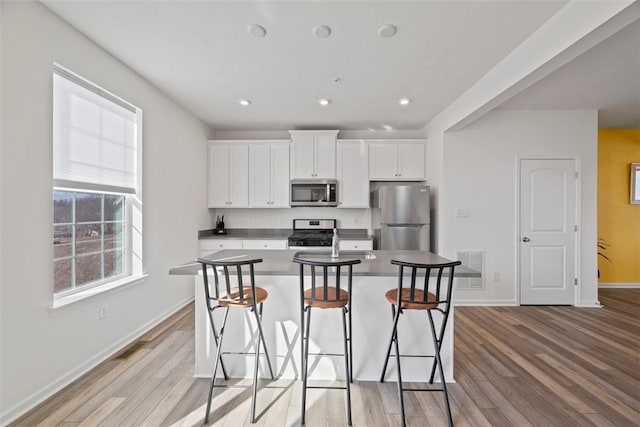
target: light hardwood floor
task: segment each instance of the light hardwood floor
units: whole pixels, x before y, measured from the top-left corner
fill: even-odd
[[[599,297],[604,309],[560,307],[457,307],[455,315],[455,384],[449,385],[455,426],[640,426],[640,290],[601,289]],[[206,399],[207,379],[193,379],[193,305],[189,305],[140,339],[124,352],[101,365],[11,425],[18,426],[197,426],[202,424]],[[395,382],[356,382],[352,388],[354,426],[400,426]],[[301,383],[295,381],[263,381],[258,397],[258,426],[293,426],[299,424]],[[250,389],[237,387],[216,390],[211,426],[249,425]],[[307,426],[345,426],[343,390],[308,390]],[[446,426],[441,393],[405,393],[408,426]]]

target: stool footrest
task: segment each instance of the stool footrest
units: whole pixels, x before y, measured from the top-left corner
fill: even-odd
[[[308,353],[309,356],[313,355],[314,356],[344,356],[344,354],[338,353]]]
[[[306,388],[311,389],[340,389],[345,390],[346,388],[347,387],[333,386],[311,386],[307,385]]]
[[[409,358],[433,358],[436,356],[434,355],[400,355],[400,357]],[[395,354],[392,353],[388,356],[391,357],[391,356],[395,357]]]
[[[249,388],[253,386],[252,384],[237,385],[233,384],[216,384],[212,387],[217,388]],[[263,378],[258,378],[261,379]]]
[[[415,392],[415,391],[420,392],[444,392],[444,389],[436,389],[416,388],[410,389],[404,388],[402,388],[402,391]]]
[[[257,353],[253,352],[221,352],[221,355],[254,355]],[[261,352],[260,355],[262,356],[265,354]]]

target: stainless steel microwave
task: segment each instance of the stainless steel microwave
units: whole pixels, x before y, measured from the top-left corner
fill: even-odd
[[[298,179],[296,180],[291,180],[291,189],[290,194],[292,207],[299,206],[338,206],[337,181],[329,179],[325,180],[314,180]]]

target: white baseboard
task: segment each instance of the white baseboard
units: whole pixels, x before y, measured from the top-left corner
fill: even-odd
[[[515,300],[499,300],[501,299],[493,300],[488,299],[486,300],[479,299],[477,300],[464,300],[454,301],[454,306],[515,306],[517,305]]]
[[[20,417],[76,380],[103,362],[107,360],[122,350],[127,346],[185,306],[193,301],[194,297],[192,294],[190,297],[176,304],[139,328],[116,342],[91,358],[81,365],[68,372],[64,375],[30,396],[0,414],[0,426],[6,425]]]
[[[587,301],[579,303],[576,304],[575,307],[586,308],[602,308],[602,307],[601,303],[597,300],[593,300],[591,301]]]
[[[636,288],[640,288],[640,283],[637,283],[629,282],[627,283],[599,283],[598,286],[599,289],[614,288],[630,288],[632,289]]]

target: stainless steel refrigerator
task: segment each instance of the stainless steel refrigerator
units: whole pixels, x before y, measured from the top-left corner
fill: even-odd
[[[413,250],[430,251],[430,191],[429,186],[421,185],[402,185],[384,185],[373,191],[371,196],[372,200],[372,222],[375,249],[390,250]]]

